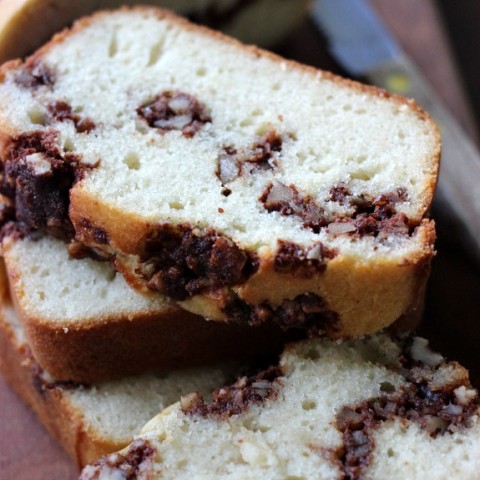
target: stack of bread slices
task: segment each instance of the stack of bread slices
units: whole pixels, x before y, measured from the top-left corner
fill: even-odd
[[[464,368],[429,350],[425,341],[398,331],[418,318],[434,248],[434,224],[427,216],[436,182],[441,141],[433,121],[414,102],[285,60],[191,23],[162,9],[138,7],[102,12],[80,20],[25,60],[5,63],[0,71],[0,181],[4,275],[0,320],[1,366],[6,376],[80,466],[95,462],[84,469],[81,479],[133,478],[296,478],[476,478],[480,465],[479,398]],[[142,425],[166,407],[164,411],[141,430]]]

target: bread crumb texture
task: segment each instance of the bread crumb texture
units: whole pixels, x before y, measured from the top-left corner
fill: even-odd
[[[101,478],[102,472],[133,471],[137,478],[185,479],[190,478],[342,479],[425,478],[445,479],[450,478],[474,479],[478,475],[480,446],[479,401],[478,392],[470,386],[466,369],[430,352],[421,339],[411,338],[396,342],[384,334],[355,341],[339,342],[310,340],[288,347],[281,360],[279,377],[268,379],[240,379],[233,387],[225,387],[214,392],[209,409],[201,411],[192,396],[186,396],[149,423],[129,449],[113,457],[106,457],[83,471],[81,479]],[[220,402],[230,406],[244,404],[241,411],[220,411],[214,406]],[[247,388],[242,392],[239,382]]]

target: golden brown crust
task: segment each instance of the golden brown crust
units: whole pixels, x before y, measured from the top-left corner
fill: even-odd
[[[119,450],[127,444],[128,440],[121,442],[114,438],[108,438],[86,425],[81,411],[74,407],[68,398],[68,394],[62,387],[39,390],[35,369],[35,362],[27,346],[18,344],[11,330],[0,314],[0,369],[11,386],[24,401],[30,406],[46,429],[62,446],[78,466],[82,467],[103,455]]]
[[[154,230],[155,225],[138,216],[134,216],[113,205],[100,203],[97,199],[92,196],[82,187],[80,182],[71,189],[70,194],[70,203],[69,216],[76,229],[76,239],[82,242],[88,239],[88,232],[84,231],[83,222],[86,218],[93,225],[107,232],[109,239],[109,246],[112,250],[134,255],[143,249],[146,241]]]
[[[246,326],[228,325],[216,322],[207,322],[202,318],[177,309],[176,315],[164,316],[147,315],[129,319],[103,322],[91,328],[80,328],[68,327],[68,333],[61,327],[39,323],[34,319],[23,317],[31,348],[42,367],[59,379],[88,383],[93,383],[133,375],[160,368],[183,368],[212,363],[225,359],[247,358],[257,355],[278,353],[281,349],[283,335],[273,326],[263,326],[256,328]]]
[[[340,255],[329,261],[325,272],[311,278],[296,278],[276,272],[273,266],[275,253],[261,257],[258,271],[243,284],[232,289],[242,299],[251,304],[259,304],[266,301],[275,306],[280,305],[284,299],[291,299],[306,292],[318,295],[326,302],[327,308],[340,315],[340,328],[335,335],[348,337],[371,333],[387,326],[409,311],[418,300],[418,290],[424,290],[428,275],[422,275],[419,281],[418,269],[429,264],[434,254],[435,231],[433,222],[424,220],[417,232],[423,246],[417,253],[416,257],[399,261],[386,258],[364,263],[356,259]],[[111,240],[109,250],[131,254],[143,251],[145,241],[154,230],[154,226],[118,211],[111,215],[111,207],[102,210],[87,195],[80,200],[82,191],[74,188],[72,192],[71,218],[74,224],[81,219],[85,218],[106,231]],[[231,294],[227,288],[220,297],[218,291],[213,295],[197,295],[181,302],[182,307],[204,317],[221,321],[229,320],[222,310]],[[131,285],[139,291],[147,292],[146,285],[132,272],[136,269],[130,265],[128,256],[118,255],[116,263],[117,269],[122,272]],[[84,240],[79,227],[79,241]],[[135,236],[124,233],[135,231]],[[123,225],[131,225],[127,230]]]
[[[426,249],[424,256],[416,262],[396,263],[397,262],[357,263],[342,257],[332,260],[323,276],[312,279],[296,279],[293,283],[266,268],[236,290],[245,301],[253,304],[266,300],[257,295],[259,283],[263,287],[262,291],[275,293],[275,301],[285,297],[291,299],[304,292],[314,293],[324,299],[327,309],[337,313],[339,317],[339,323],[329,335],[335,338],[359,336],[381,330],[404,316],[410,319],[417,313],[413,323],[418,324],[422,301],[427,282],[430,263],[433,253],[433,249]],[[217,292],[217,297],[213,298],[206,295],[198,295],[181,302],[182,307],[207,317],[226,321],[227,317],[221,309],[223,303]],[[229,298],[225,290],[223,298]]]
[[[86,426],[81,411],[75,409],[62,388],[39,389],[36,375],[35,362],[27,346],[18,344],[11,329],[5,322],[2,315],[0,315],[0,369],[6,379],[19,396],[31,407],[41,422],[49,432],[63,447],[79,467],[83,466],[97,459],[102,455],[116,451],[124,447],[126,443],[119,443],[115,438],[110,439]]]
[[[413,258],[396,260],[389,258],[378,259],[374,262],[366,262],[350,257],[339,255],[328,262],[326,270],[320,274],[309,278],[295,277],[275,271],[274,264],[274,253],[267,254],[262,257],[257,272],[244,283],[236,287],[219,289],[212,293],[200,294],[180,302],[182,307],[201,316],[219,321],[229,321],[224,311],[233,293],[242,300],[252,305],[267,303],[276,308],[286,299],[292,299],[306,292],[317,295],[325,301],[327,309],[339,315],[338,329],[330,334],[335,337],[352,337],[377,331],[419,308],[428,277],[430,264],[434,254],[435,229],[432,221],[424,220],[416,233],[422,246]],[[118,257],[117,262],[118,269],[123,272],[132,287],[145,292],[148,291],[144,282],[132,273],[136,267]]]
[[[216,322],[210,322],[175,306],[167,306],[154,312],[138,311],[128,317],[115,316],[91,319],[86,318],[76,323],[55,323],[28,313],[22,305],[22,299],[25,295],[16,279],[18,275],[13,266],[8,264],[8,274],[15,308],[24,325],[32,352],[40,365],[57,379],[82,383],[95,383],[162,368],[185,368],[230,359],[247,359],[255,356],[279,353],[287,336],[275,325],[265,325],[257,328],[239,325],[227,325]]]

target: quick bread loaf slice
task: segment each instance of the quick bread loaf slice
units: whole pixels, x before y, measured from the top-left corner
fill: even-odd
[[[128,445],[146,422],[168,405],[178,400],[180,395],[197,388],[206,393],[232,378],[238,366],[231,363],[220,366],[199,367],[178,371],[165,370],[109,382],[86,385],[58,381],[40,367],[31,353],[23,327],[14,310],[5,297],[0,310],[0,370],[19,395],[34,411],[47,430],[65,449],[77,465],[83,466],[105,454],[114,452]]]
[[[251,378],[241,378],[234,385],[218,389],[210,402],[205,402],[199,393],[187,395],[147,424],[127,450],[106,457],[83,470],[80,480],[116,478],[143,479],[233,479],[260,478],[265,480],[288,479],[372,479],[457,479],[477,480],[480,467],[480,405],[478,392],[469,383],[467,371],[456,362],[448,362],[440,355],[429,350],[425,339],[409,337],[401,341],[380,334],[354,341],[335,342],[315,339],[292,345],[284,352],[279,365]]]
[[[109,263],[87,259],[77,260],[70,258],[62,241],[47,237],[37,239],[6,237],[3,243],[3,251],[13,300],[24,325],[32,352],[41,366],[58,380],[92,383],[136,374],[159,368],[182,368],[201,365],[225,359],[248,358],[280,353],[285,336],[277,326],[270,325],[257,328],[206,321],[181,309],[165,297],[148,298],[138,294],[128,286],[122,276],[116,273]]]
[[[431,119],[412,101],[288,61],[191,24],[167,12],[148,8],[133,8],[98,14],[77,23],[27,60],[3,65],[0,88],[0,129],[4,133],[2,190],[16,208],[16,220],[31,228],[78,241],[109,256],[134,287],[145,293],[159,291],[180,302],[184,308],[211,319],[258,323],[272,318],[285,327],[301,326],[335,336],[353,336],[381,329],[414,307],[423,288],[433,252],[434,226],[425,217],[434,193],[440,148],[438,132]],[[13,209],[5,209],[5,216],[14,217]]]
[[[309,0],[153,0],[4,0],[0,2],[0,62],[28,55],[58,32],[82,16],[103,8],[115,8],[122,5],[149,4],[171,9],[197,22],[206,24],[223,30],[227,33],[244,41],[266,47],[273,46],[283,39],[298,23],[305,12]],[[268,18],[268,28],[263,28]],[[24,34],[28,29],[29,35]]]

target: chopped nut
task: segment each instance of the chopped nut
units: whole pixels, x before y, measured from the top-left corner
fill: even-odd
[[[468,389],[463,385],[454,390],[454,393],[458,403],[461,405],[467,405],[478,396],[478,394],[476,390],[472,389]]]
[[[350,221],[347,221],[343,222],[333,222],[329,224],[327,230],[330,234],[335,235],[339,235],[351,233],[355,232],[357,230],[354,223]]]
[[[444,360],[443,356],[438,353],[434,352],[429,348],[428,344],[428,340],[420,337],[415,337],[412,344],[410,348],[410,354],[413,360],[421,362],[428,366],[433,367],[438,366]]]
[[[52,173],[52,165],[44,153],[33,153],[25,157],[25,162],[26,160],[28,166],[32,169],[35,176],[40,176]]]
[[[166,91],[159,95],[151,102],[141,106],[137,110],[138,115],[144,119],[150,127],[158,128],[161,131],[180,130],[184,136],[190,138],[205,124],[211,122],[211,118],[206,112],[205,106],[191,95],[181,92],[170,92]]]
[[[190,410],[196,405],[200,402],[202,401],[202,399],[201,395],[197,392],[194,392],[181,396],[180,402],[180,406],[183,412]]]

